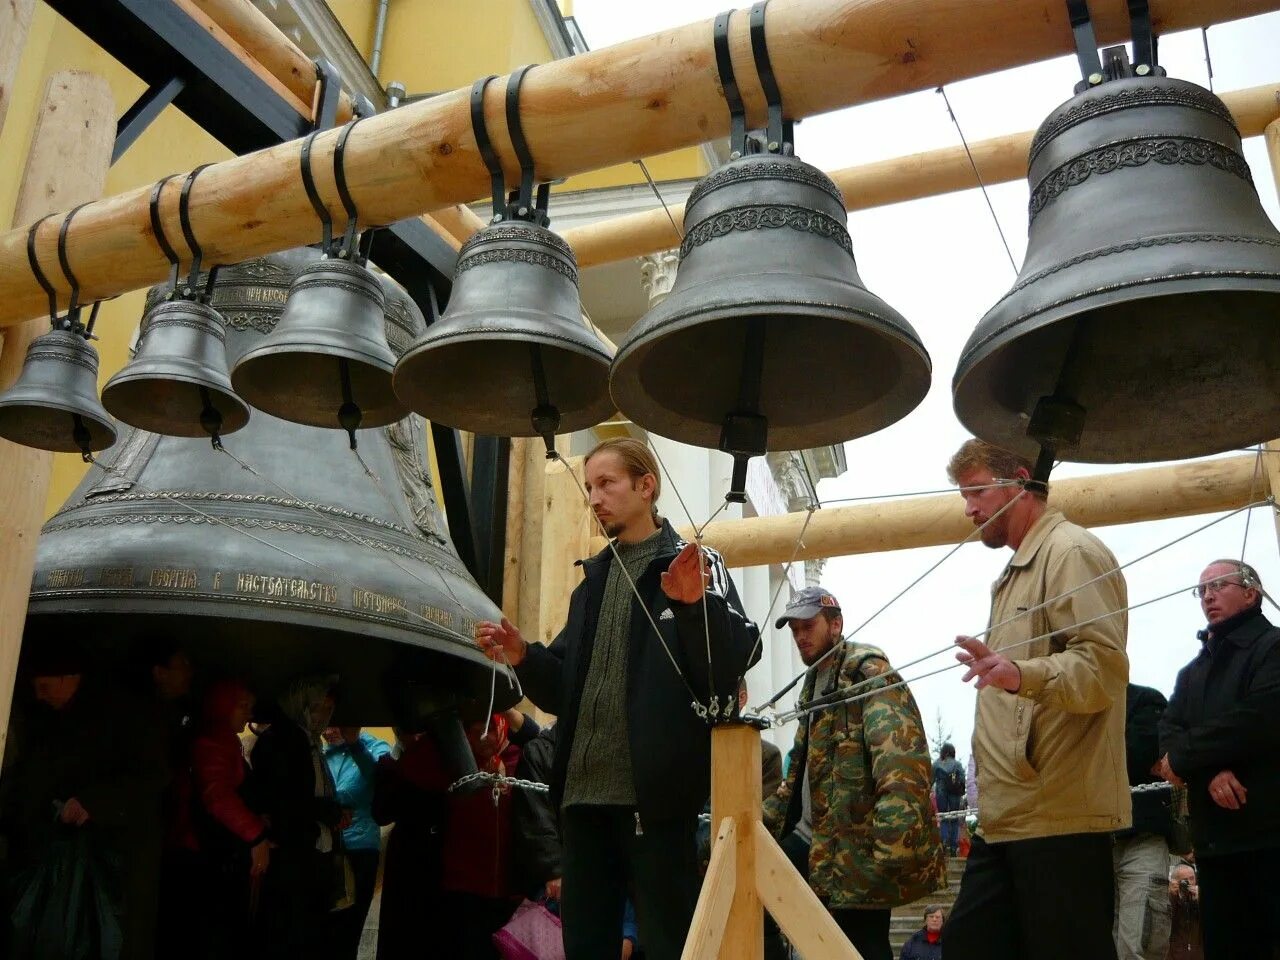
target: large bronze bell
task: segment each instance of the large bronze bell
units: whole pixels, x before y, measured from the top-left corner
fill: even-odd
[[[595,425],[613,413],[606,382],[611,354],[582,318],[576,263],[568,245],[551,231],[535,223],[513,220],[486,227],[467,240],[460,252],[451,297],[445,313],[402,358],[395,372],[394,389],[408,406],[429,419],[482,434],[517,436],[540,435],[534,414],[552,398],[561,418],[553,432],[571,432]]]
[[[638,424],[672,439],[714,449],[720,443],[725,417],[741,408],[745,366],[754,366],[759,392],[752,412],[766,419],[769,449],[798,449],[837,443],[879,430],[908,414],[926,395],[930,378],[930,358],[912,327],[894,310],[865,288],[857,272],[842,195],[826,174],[793,156],[754,154],[733,161],[702,179],[690,196],[677,276],[670,294],[636,324],[618,350],[609,385],[619,409]],[[812,389],[817,370],[822,372],[822,389]]]
[[[102,395],[103,405],[119,420],[150,432],[187,437],[230,435],[249,421],[249,409],[233,391],[227,369],[223,320],[210,305],[193,300],[180,299],[158,303],[144,318],[134,358],[105,385]]]
[[[231,381],[236,392],[256,408],[286,420],[311,426],[348,429],[385,426],[402,418],[406,412],[392,388],[391,377],[396,359],[388,347],[384,332],[385,297],[377,277],[364,265],[326,256],[302,268],[290,289],[284,311],[272,335],[241,357],[232,370]]]
[[[1029,161],[1030,221],[1027,256],[1014,287],[983,317],[963,350],[953,383],[956,415],[977,437],[1030,456],[1043,444],[1061,459],[1090,462],[1151,461],[1199,456],[1280,435],[1280,237],[1259,202],[1234,121],[1220,98],[1192,83],[1156,76],[1135,76],[1103,83],[1068,100],[1046,119],[1034,138]]]
[[[127,429],[111,455],[94,468],[45,528],[39,542],[24,649],[67,631],[80,631],[103,654],[121,653],[149,634],[179,637],[206,676],[229,673],[249,677],[264,696],[301,673],[335,673],[340,677],[340,710],[352,723],[414,722],[460,696],[488,696],[493,671],[471,640],[473,620],[500,614],[456,557],[431,484],[425,423],[415,416],[359,433],[362,462],[324,430],[257,413],[219,452],[204,441]],[[318,254],[306,248],[223,268],[211,304],[223,319],[230,362],[260,347],[278,325],[291,284]],[[423,330],[425,320],[408,296],[390,280],[379,280],[386,303],[386,337],[398,354]],[[515,699],[509,683],[497,678],[499,708]]]
[[[82,333],[74,330],[54,329],[36,338],[29,344],[21,374],[12,387],[0,396],[0,437],[25,446],[59,452],[79,452],[85,455],[108,448],[117,441],[116,427],[97,395],[98,354]]]

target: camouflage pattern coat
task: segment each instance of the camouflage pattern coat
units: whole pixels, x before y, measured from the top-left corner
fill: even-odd
[[[944,884],[945,860],[931,803],[931,765],[921,715],[908,687],[902,686],[845,705],[819,711],[801,723],[791,754],[788,778],[765,804],[764,822],[779,838],[792,830],[801,817],[803,772],[809,766],[813,827],[809,864],[809,885],[830,908],[885,909],[908,903],[939,889]],[[899,681],[883,652],[872,646],[843,641],[834,683],[825,683],[818,696],[879,676],[883,686]],[[813,673],[803,685],[802,702],[815,697]]]

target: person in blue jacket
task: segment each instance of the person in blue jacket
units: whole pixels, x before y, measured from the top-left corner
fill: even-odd
[[[325,759],[334,783],[338,805],[350,812],[350,824],[342,833],[343,844],[355,879],[355,900],[352,906],[329,915],[332,925],[330,946],[335,960],[355,960],[376,883],[381,845],[380,829],[371,812],[374,788],[375,770],[379,758],[391,756],[390,745],[357,727],[330,727],[325,730]]]

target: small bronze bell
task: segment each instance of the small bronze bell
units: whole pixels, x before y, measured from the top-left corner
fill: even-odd
[[[594,426],[614,412],[607,390],[609,351],[582,319],[575,262],[569,246],[552,232],[534,223],[512,220],[484,228],[466,242],[459,254],[452,295],[446,312],[407,352],[395,370],[394,389],[409,407],[428,419],[484,435],[529,436],[542,434],[531,415],[554,399],[560,420],[553,432],[569,432]]]
[[[1029,456],[1042,447],[1051,458],[1088,462],[1137,462],[1201,456],[1280,435],[1280,237],[1261,207],[1232,117],[1220,98],[1196,85],[1160,76],[1145,56],[1130,70],[1126,59],[1113,59],[1107,71],[1121,75],[1087,89],[1052,112],[1032,141],[1028,178],[1031,190],[1029,246],[1015,286],[981,320],[962,352],[953,383],[956,415],[976,436]]]
[[[263,344],[248,352],[235,364],[230,378],[237,393],[252,405],[282,419],[306,425],[347,430],[354,450],[356,429],[386,426],[407,414],[392,388],[391,379],[396,359],[387,344],[385,332],[385,299],[379,279],[368,270],[368,234],[363,245],[357,232],[357,211],[346,187],[341,160],[346,142],[358,119],[344,127],[334,151],[335,180],[349,219],[344,236],[335,245],[329,213],[316,192],[310,169],[310,151],[316,132],[304,139],[301,157],[304,184],[324,227],[323,258],[301,269],[291,287],[284,311],[274,331]]]
[[[639,425],[676,441],[725,450],[736,457],[730,500],[745,500],[746,459],[771,450],[793,450],[843,442],[882,429],[909,413],[927,394],[931,370],[928,355],[912,327],[894,310],[864,287],[856,268],[842,194],[825,174],[791,154],[791,123],[785,120],[764,42],[764,3],[751,10],[751,38],[769,106],[769,124],[762,144],[746,136],[743,110],[728,54],[728,14],[716,19],[715,39],[722,84],[731,112],[733,159],[697,183],[688,201],[678,271],[671,293],[636,324],[617,350],[609,386],[619,409]]]
[[[201,254],[191,234],[188,207],[189,192],[199,168],[189,176],[181,194],[180,216],[193,250],[191,274],[181,298],[159,303],[146,313],[133,359],[109,380],[102,393],[103,405],[119,420],[152,433],[186,437],[210,436],[216,440],[243,427],[249,421],[249,408],[233,393],[227,368],[224,320],[207,301],[217,270],[210,271],[202,296],[198,279]],[[151,194],[151,220],[157,240],[172,262],[174,281],[170,296],[177,296],[178,257],[165,237],[158,209],[161,192],[169,177],[157,183]]]
[[[34,339],[28,347],[22,372],[13,387],[0,396],[0,437],[25,446],[59,452],[79,452],[85,455],[111,447],[117,436],[115,425],[97,395],[98,354],[83,334],[68,330],[53,330]]]
[[[611,352],[583,320],[576,262],[568,244],[546,228],[549,187],[544,183],[534,195],[534,164],[523,135],[518,108],[519,89],[529,66],[513,73],[507,85],[506,106],[508,129],[523,172],[519,189],[504,203],[504,174],[488,136],[483,111],[484,92],[492,76],[476,82],[471,93],[471,119],[477,145],[492,175],[494,216],[492,224],[468,239],[459,254],[452,294],[446,312],[402,358],[395,373],[394,388],[408,406],[430,420],[481,434],[543,437],[551,455],[553,434],[592,427],[614,412],[606,384]]]

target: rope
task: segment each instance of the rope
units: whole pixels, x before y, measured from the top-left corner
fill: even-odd
[[[635,161],[640,167],[653,193],[660,203],[670,222],[677,237],[683,242],[684,234],[680,227],[676,222],[672,213],[661,193],[643,158],[639,158]]]

